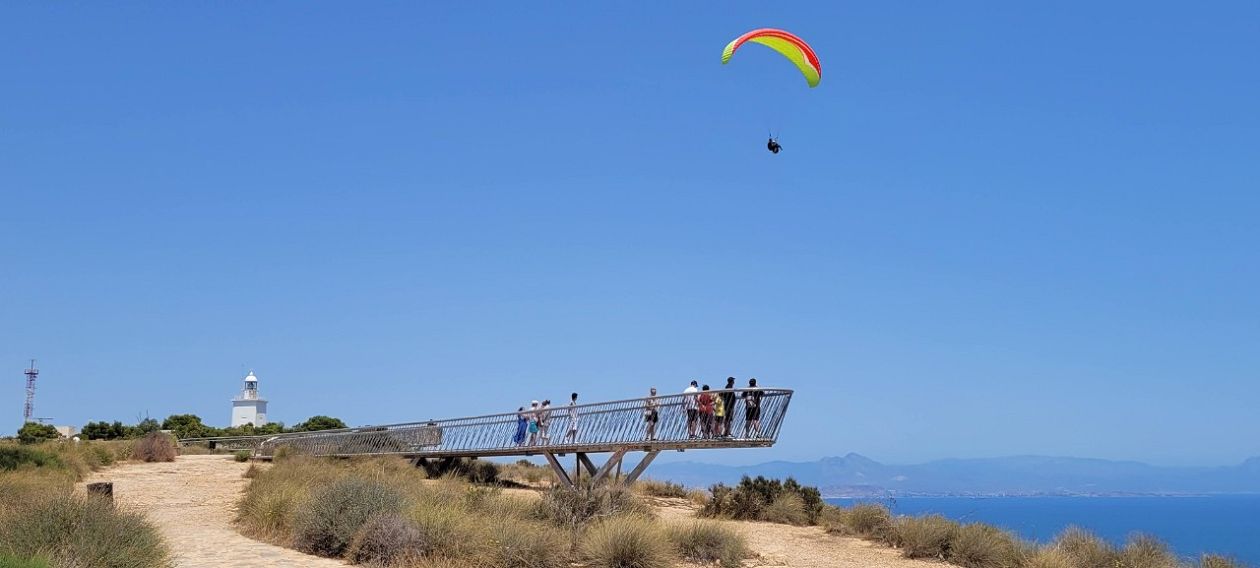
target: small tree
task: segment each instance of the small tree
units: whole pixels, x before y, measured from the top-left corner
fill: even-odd
[[[112,423],[102,422],[89,422],[82,428],[81,435],[88,440],[113,440],[123,438],[127,436],[127,428],[119,420]]]
[[[141,437],[149,433],[160,431],[162,428],[160,423],[153,419],[146,417],[134,426],[128,426],[124,427],[125,437],[129,439]]]
[[[172,431],[178,439],[205,437],[210,435],[210,428],[203,424],[201,420],[197,415],[189,414],[184,414],[180,415],[170,415],[161,425],[161,429]]]
[[[259,435],[271,435],[283,433],[285,430],[283,423],[277,422],[270,422],[255,429],[255,433]]]
[[[309,417],[309,419],[294,426],[293,431],[300,432],[314,431],[347,428],[347,425],[341,420],[337,418],[321,415]]]
[[[27,444],[33,444],[43,441],[60,439],[61,436],[54,426],[42,424],[35,422],[27,422],[18,430],[18,439],[20,443]]]

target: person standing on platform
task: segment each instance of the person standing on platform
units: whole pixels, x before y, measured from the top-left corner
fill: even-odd
[[[707,439],[713,437],[715,402],[716,398],[714,394],[709,392],[711,388],[707,384],[703,386],[702,391],[697,400],[702,434],[703,438]]]
[[[689,438],[697,438],[698,410],[697,398],[699,390],[697,381],[693,380],[690,384],[684,391],[684,407],[686,412],[687,422],[687,427]]]
[[[721,430],[722,435],[726,437],[733,437],[733,431],[732,427],[736,408],[735,377],[728,377],[724,392],[719,395],[724,407],[724,415]]]
[[[657,388],[651,387],[649,397],[645,399],[644,406],[644,419],[646,431],[646,440],[651,441],[656,440],[656,429],[659,422],[659,401],[657,398]]]
[[[748,387],[740,395],[744,402],[745,406],[745,437],[750,438],[757,438],[760,434],[760,425],[761,404],[763,395],[763,391],[757,387],[757,380],[750,377]]]
[[[577,405],[578,393],[575,392],[571,394],[571,400],[568,406],[568,411],[569,423],[565,438],[566,443],[576,443],[579,431],[578,428],[578,414]]]

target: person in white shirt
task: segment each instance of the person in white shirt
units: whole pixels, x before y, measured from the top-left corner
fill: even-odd
[[[578,435],[578,416],[577,403],[578,393],[572,393],[570,402],[568,406],[569,423],[565,438],[566,443],[575,443]]]
[[[699,392],[698,381],[693,380],[690,384],[684,391],[684,406],[687,417],[687,427],[689,438],[696,438],[698,425],[698,402],[697,398]]]

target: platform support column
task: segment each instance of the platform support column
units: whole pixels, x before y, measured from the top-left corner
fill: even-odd
[[[658,450],[646,452],[644,456],[641,460],[626,476],[622,481],[622,484],[628,486],[636,481],[639,477],[647,468],[660,452]]]
[[[559,462],[553,454],[549,452],[542,453],[551,466],[559,482],[564,486],[572,489],[575,485],[573,480],[563,466]]]

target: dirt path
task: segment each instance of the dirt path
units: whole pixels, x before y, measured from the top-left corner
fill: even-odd
[[[316,557],[250,539],[239,534],[233,524],[237,504],[248,481],[241,477],[248,464],[238,463],[229,456],[180,456],[175,463],[127,463],[96,474],[88,481],[113,481],[118,505],[143,512],[162,532],[176,556],[178,568],[217,568],[226,566],[296,568],[327,568],[348,566],[339,561]],[[801,527],[749,522],[726,522],[744,534],[750,547],[759,556],[744,563],[746,567],[826,568],[942,568],[941,563],[906,560],[895,551],[857,539],[829,535],[817,527]],[[694,510],[684,499],[653,499],[663,520],[684,521],[692,518]]]
[[[944,568],[944,563],[905,559],[895,550],[859,539],[831,535],[817,527],[799,527],[757,522],[721,521],[740,531],[746,537],[749,548],[760,556],[745,562],[746,567],[832,568]],[[667,521],[685,521],[694,518],[695,508],[680,498],[654,500],[661,518]]]
[[[237,463],[229,456],[182,456],[172,463],[127,463],[95,474],[90,481],[114,481],[115,496],[120,506],[144,512],[163,534],[175,555],[178,568],[262,567],[297,568],[329,568],[347,566],[342,562],[306,555],[295,551],[249,539],[239,534],[233,524],[237,505],[247,481],[241,477],[248,464]]]

